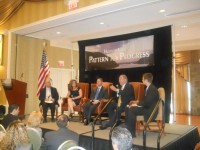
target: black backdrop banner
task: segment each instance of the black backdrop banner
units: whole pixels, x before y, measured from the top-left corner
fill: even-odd
[[[111,82],[115,85],[116,84],[118,84],[118,78],[120,74],[126,74],[130,82],[143,82],[141,81],[142,77],[142,74],[145,73],[149,72],[153,74],[154,78],[153,82],[156,87],[164,87],[166,96],[165,105],[165,114],[166,122],[169,122],[170,109],[171,97],[172,72],[172,45],[171,30],[171,26],[164,26],[166,27],[162,27],[148,30],[144,31],[121,35],[109,37],[80,41],[78,42],[79,46],[79,69],[80,71],[79,82],[85,82],[92,83],[96,82],[96,78],[101,77],[105,80],[103,81]],[[154,66],[141,67],[137,68],[118,69],[108,70],[101,70],[85,71],[85,47],[93,45],[119,41],[146,36],[151,36],[149,35],[154,35]]]

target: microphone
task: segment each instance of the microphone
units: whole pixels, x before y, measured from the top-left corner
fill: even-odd
[[[119,86],[120,85],[116,84],[116,88],[119,88]]]
[[[119,85],[117,84],[116,83],[116,88],[119,89]],[[117,99],[119,97],[118,93],[116,93]]]

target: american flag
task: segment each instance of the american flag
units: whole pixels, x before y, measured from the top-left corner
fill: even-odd
[[[39,96],[41,89],[44,88],[45,84],[45,81],[48,76],[49,76],[50,72],[48,61],[47,56],[45,50],[43,50],[42,58],[41,62],[40,71],[38,79],[38,85],[37,96]]]

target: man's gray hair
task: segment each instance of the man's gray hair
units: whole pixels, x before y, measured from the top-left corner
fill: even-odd
[[[69,121],[70,120],[68,116],[63,114],[64,115],[60,115],[57,120],[56,122],[58,127],[61,128],[63,128],[67,126]]]
[[[113,144],[116,144],[118,148],[118,150],[131,150],[132,148],[132,136],[130,132],[130,131],[125,128],[119,127],[117,127],[113,130],[111,138]]]

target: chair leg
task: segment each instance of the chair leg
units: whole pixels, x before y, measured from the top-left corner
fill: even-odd
[[[58,117],[58,106],[56,104],[55,109],[55,113],[57,119]]]
[[[41,113],[42,115],[43,113],[43,108],[41,104],[39,108]]]
[[[136,130],[139,136],[140,132],[140,121],[136,121]]]

